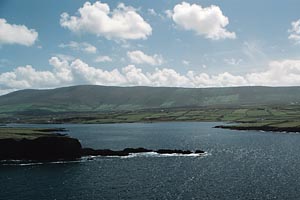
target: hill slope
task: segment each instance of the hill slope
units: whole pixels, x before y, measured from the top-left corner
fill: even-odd
[[[0,96],[0,112],[23,112],[25,111],[52,112],[100,111],[121,110],[132,110],[154,108],[185,107],[212,106],[230,106],[253,105],[296,104],[300,101],[300,87],[239,87],[217,88],[188,88],[148,87],[118,87],[106,86],[84,85],[45,90],[23,90]]]

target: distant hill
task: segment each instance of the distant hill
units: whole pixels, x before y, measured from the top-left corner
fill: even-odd
[[[186,107],[219,106],[263,105],[286,104],[296,104],[300,103],[300,87],[236,87],[214,88],[182,88],[160,87],[118,87],[106,86],[85,85],[81,86],[76,86],[45,90],[20,90],[6,95],[0,96],[0,113],[11,112],[70,112],[93,111],[112,111],[131,110],[155,108]]]

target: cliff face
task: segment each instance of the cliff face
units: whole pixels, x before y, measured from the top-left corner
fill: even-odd
[[[81,157],[81,146],[80,142],[76,139],[67,137],[48,136],[44,137],[40,137],[32,140],[28,139],[23,139],[19,140],[13,139],[0,139],[0,160],[42,160],[46,161],[57,160],[73,160]]]

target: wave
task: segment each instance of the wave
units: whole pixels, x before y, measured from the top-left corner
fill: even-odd
[[[84,161],[80,159],[81,160],[67,161],[54,161],[40,162],[24,160],[6,160],[0,161],[0,167],[3,166],[30,166],[37,165],[54,164],[63,164],[76,163]]]
[[[143,153],[131,153],[130,155],[126,156],[87,156],[83,157],[78,160],[68,161],[61,161],[41,162],[30,161],[18,160],[6,160],[0,161],[0,166],[31,166],[36,165],[57,164],[65,164],[76,163],[92,161],[99,159],[108,158],[116,158],[123,159],[153,157],[161,158],[170,157],[205,157],[211,155],[211,154],[206,152],[204,153],[178,154],[179,153],[164,154],[160,154],[156,152],[147,152]]]
[[[131,153],[127,156],[87,156],[82,159],[91,160],[97,158],[119,158],[123,159],[132,158],[149,157],[184,157],[202,157],[207,156],[210,154],[206,152],[204,153],[200,153],[182,154],[177,153],[165,154],[160,154],[156,152],[145,152],[143,153]]]
[[[186,154],[180,154],[176,153],[166,154],[160,154],[156,152],[147,152],[145,153],[133,153],[128,156],[123,157],[125,158],[129,158],[140,157],[197,157],[205,155],[203,154],[205,153],[201,154],[196,153]]]

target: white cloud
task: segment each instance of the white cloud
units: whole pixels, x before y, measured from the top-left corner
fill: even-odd
[[[152,34],[152,29],[150,25],[138,14],[134,8],[128,7],[121,3],[117,7],[117,8],[111,11],[108,4],[98,1],[93,4],[87,2],[78,10],[79,16],[71,16],[67,13],[62,13],[60,21],[61,26],[69,29],[73,32],[80,33],[85,32],[97,35],[98,36],[103,36],[109,39],[145,39]]]
[[[240,59],[230,58],[225,58],[224,61],[226,64],[236,66],[240,64],[242,64],[240,63],[244,60]]]
[[[249,83],[252,84],[258,85],[279,86],[295,86],[300,85],[300,60],[284,60],[282,61],[274,61],[270,62],[268,69],[266,71],[253,73],[248,74],[245,76]]]
[[[53,71],[49,73],[52,73],[55,78],[56,76],[57,81],[55,82],[54,80],[53,84],[67,84],[72,82],[73,80],[74,82],[74,77],[72,72],[71,67],[69,64],[69,61],[67,60],[60,59],[56,57],[53,57],[49,59],[49,63],[52,67],[53,65]],[[51,85],[51,82],[50,83]]]
[[[147,76],[147,75],[142,72],[142,69],[138,68],[137,68],[133,65],[128,65],[128,66],[123,68],[122,71],[126,80],[127,84],[132,85],[150,85],[151,83],[151,82]]]
[[[216,75],[209,75],[206,73],[195,74],[193,71],[189,71],[187,75],[190,81],[193,85],[193,87],[217,87],[236,86],[241,86],[246,85],[248,84],[244,77],[240,76],[233,75],[228,72],[221,73]]]
[[[38,37],[38,33],[33,29],[29,29],[24,25],[9,24],[5,19],[1,18],[0,19],[0,45],[3,44],[16,44],[28,46],[32,46],[34,44]]]
[[[147,55],[143,52],[138,50],[139,51],[133,51],[127,52],[127,55],[132,63],[139,64],[144,64],[157,65],[161,65],[163,63],[163,59],[161,55],[155,54],[153,56]]]
[[[190,81],[189,78],[184,75],[179,74],[179,73],[172,69],[167,68],[159,69],[157,67],[153,73],[147,73],[148,78],[150,79],[152,87],[153,86],[162,86],[185,87],[193,87],[193,85]]]
[[[170,10],[166,10],[165,13],[168,18],[172,18],[173,14],[174,13]]]
[[[300,19],[296,21],[294,21],[291,23],[292,27],[292,28],[287,31],[290,33],[290,34],[288,38],[291,40],[295,41],[297,45],[298,44],[300,43]]]
[[[52,72],[48,71],[38,71],[31,66],[30,65],[26,65],[26,66],[19,67],[14,70],[15,71],[2,73],[0,76],[0,85],[2,86],[6,86],[3,88],[16,89],[38,87],[44,88],[45,87],[53,87],[58,85],[59,81],[59,80]]]
[[[187,67],[190,63],[190,62],[186,60],[182,60],[182,64],[186,65]]]
[[[59,45],[59,47],[64,48],[69,48],[73,50],[81,51],[87,53],[92,53],[92,54],[97,52],[97,48],[94,46],[88,43],[84,42],[80,43],[73,41],[72,41],[67,44],[63,44],[63,43]]]
[[[243,75],[236,75],[226,72],[214,75],[210,75],[206,73],[196,73],[193,71],[189,71],[185,74],[181,74],[173,69],[168,68],[156,69],[151,72],[145,72],[141,69],[133,65],[128,65],[120,70],[116,69],[109,71],[90,66],[82,61],[78,59],[71,61],[64,60],[57,57],[53,57],[48,61],[53,68],[48,71],[41,71],[37,70],[30,65],[17,67],[15,70],[0,74],[0,94],[2,94],[20,89],[33,88],[50,88],[81,84],[115,85],[116,86],[148,86],[189,87],[193,88],[202,87],[214,87],[237,86],[254,85],[277,86],[293,86],[300,85],[300,60],[292,60],[272,61],[266,70],[260,72],[250,73]]]
[[[225,28],[229,23],[229,19],[225,16],[223,14],[221,10],[218,6],[212,5],[213,6],[203,8],[201,5],[194,4],[190,4],[186,2],[181,2],[183,3],[175,5],[172,12],[167,10],[167,16],[171,16],[174,22],[179,26],[186,30],[190,30],[195,31],[198,35],[202,35],[209,39],[216,40],[229,38],[227,39],[235,39],[237,35],[233,32],[228,32]]]
[[[75,60],[75,57],[69,55],[63,54],[54,54],[54,57],[57,57],[62,60],[70,61]]]
[[[154,9],[148,9],[148,13],[153,16],[157,16],[158,15]]]
[[[121,85],[126,83],[126,82],[123,75],[116,69],[111,70],[113,71],[106,71],[98,68],[92,67],[82,61],[78,59],[77,59],[70,64],[71,71],[75,80],[76,83],[83,84],[88,84],[109,85]]]
[[[98,56],[95,60],[95,62],[112,62],[112,58],[108,56]]]

